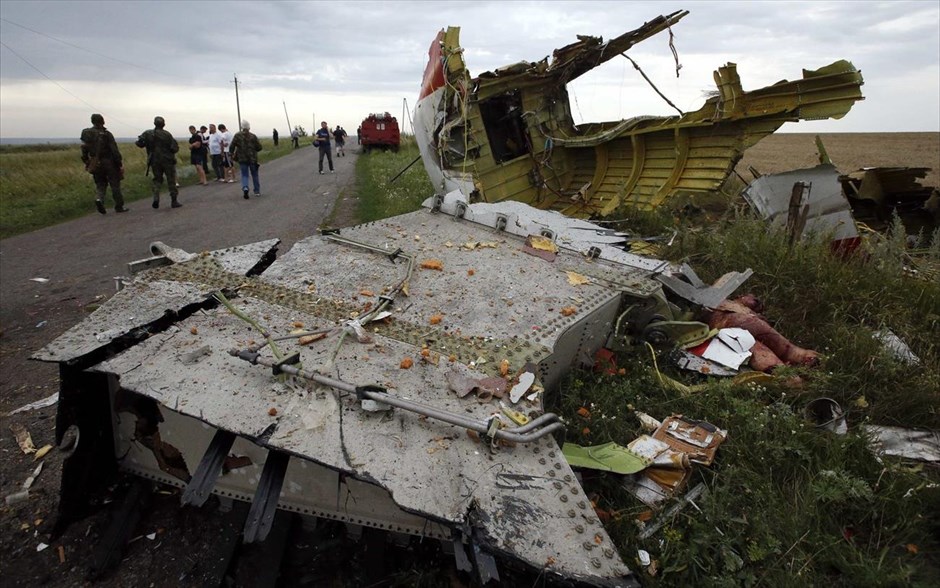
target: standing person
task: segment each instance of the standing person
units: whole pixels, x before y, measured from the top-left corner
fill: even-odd
[[[191,136],[189,140],[190,158],[190,162],[196,169],[200,185],[207,185],[206,176],[203,166],[203,149],[202,136],[198,133],[194,125],[190,125],[189,129]]]
[[[244,199],[249,199],[248,176],[250,172],[252,179],[254,196],[261,196],[260,188],[258,154],[262,147],[257,136],[250,132],[250,123],[246,120],[241,120],[241,131],[236,133],[233,139],[231,148],[233,159],[240,164],[242,188]]]
[[[112,133],[105,128],[105,122],[102,114],[91,114],[91,122],[93,126],[83,130],[81,134],[81,157],[87,171],[92,174],[96,189],[95,207],[99,213],[106,214],[104,200],[107,187],[110,185],[113,199],[115,204],[115,212],[120,213],[129,211],[125,207],[120,185],[124,175],[123,160]]]
[[[346,134],[344,130],[338,124],[332,133],[336,144],[337,157],[345,156],[344,143],[344,138]]]
[[[209,172],[209,147],[208,142],[209,138],[207,133],[208,129],[204,124],[200,128],[200,136],[202,140],[202,149],[201,151],[203,171],[207,176]]]
[[[291,135],[292,145],[294,149],[299,148],[299,133],[297,129],[296,128],[292,130]]]
[[[216,125],[210,123],[209,128],[209,139],[208,143],[209,151],[212,163],[212,168],[216,177],[216,182],[224,182],[224,170],[222,160],[222,135],[217,130]]]
[[[272,132],[272,137],[274,146],[276,147],[278,146],[279,138],[278,132],[276,128],[274,128]]]
[[[232,136],[231,132],[227,131],[226,125],[219,123],[218,128],[221,135],[221,146],[222,164],[225,177],[225,182],[230,183],[234,183],[234,168],[231,156],[231,146]]]
[[[357,129],[357,144],[358,146],[361,142],[361,124]]]
[[[330,173],[334,173],[330,140],[331,133],[328,126],[327,122],[323,121],[320,129],[316,132],[314,144],[319,148],[319,174],[324,174],[323,167],[323,161],[325,155],[328,158]]]
[[[157,116],[154,120],[154,128],[146,131],[140,135],[135,143],[139,148],[146,148],[148,156],[148,169],[152,168],[153,172],[152,192],[153,198],[152,207],[155,209],[159,208],[159,194],[165,173],[171,199],[171,208],[178,208],[182,206],[178,201],[178,191],[176,179],[176,155],[179,149],[178,143],[169,132],[164,129],[165,121],[163,117]]]

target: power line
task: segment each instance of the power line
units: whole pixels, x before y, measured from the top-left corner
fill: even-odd
[[[94,111],[102,111],[86,101],[63,86],[55,80],[50,77],[4,42],[0,41],[0,44],[49,81],[53,83],[65,92]],[[118,119],[114,118],[109,115],[109,118],[129,128],[137,128],[129,124]]]
[[[55,37],[1,17],[0,20],[36,34],[69,46],[122,64],[141,69],[162,75],[180,79],[185,79],[180,76],[159,71],[149,67],[136,64],[118,59],[102,53],[76,45],[67,41]]]

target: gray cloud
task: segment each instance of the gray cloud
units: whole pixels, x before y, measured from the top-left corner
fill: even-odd
[[[460,25],[465,57],[473,75],[521,60],[536,61],[583,34],[612,38],[658,15],[684,7],[657,2],[69,2],[4,0],[0,5],[2,103],[0,128],[5,136],[72,136],[87,123],[88,102],[133,126],[152,117],[151,104],[136,106],[151,88],[165,96],[167,111],[196,120],[211,120],[220,110],[231,111],[232,74],[237,72],[258,130],[282,123],[282,98],[299,111],[333,112],[348,128],[369,111],[357,113],[352,108],[400,110],[402,97],[414,106],[431,39],[441,27]],[[691,14],[675,27],[675,45],[686,68],[676,83],[664,33],[630,51],[664,90],[678,92],[683,105],[709,87],[710,71],[729,60],[738,63],[746,89],[800,76],[800,67],[815,68],[840,58],[852,60],[866,75],[865,92],[879,100],[835,123],[812,123],[833,131],[940,130],[940,6],[933,2],[688,2]],[[623,86],[619,93],[645,83],[613,61],[591,83]],[[38,108],[19,88],[41,88],[43,103],[61,104],[60,113]],[[82,102],[50,83],[17,55],[76,95]]]

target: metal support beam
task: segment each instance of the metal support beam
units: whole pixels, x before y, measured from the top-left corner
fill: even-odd
[[[243,542],[247,544],[264,541],[270,531],[273,523],[280,492],[284,479],[290,456],[285,453],[272,451],[268,454],[254,498],[245,524]]]
[[[182,494],[181,501],[182,505],[202,506],[210,495],[221,472],[223,463],[231,448],[236,438],[235,434],[219,429],[215,434],[200,462],[194,474]]]

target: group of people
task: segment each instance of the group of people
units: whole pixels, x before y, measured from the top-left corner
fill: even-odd
[[[190,162],[196,169],[201,185],[207,185],[206,171],[211,160],[216,182],[234,183],[234,162],[240,165],[243,197],[249,199],[249,176],[250,174],[254,196],[261,196],[259,173],[258,152],[262,150],[260,139],[250,131],[250,122],[242,119],[240,131],[233,136],[224,124],[203,126],[198,131],[194,125],[189,126]],[[129,211],[125,206],[120,184],[124,177],[123,159],[112,133],[106,129],[103,115],[95,113],[91,117],[92,126],[83,130],[81,136],[81,157],[86,169],[93,177],[96,189],[95,207],[99,213],[106,214],[105,200],[106,190],[110,185],[116,213]],[[134,144],[147,150],[147,172],[153,171],[152,190],[152,208],[157,209],[160,205],[160,193],[165,176],[171,200],[171,208],[180,208],[176,167],[179,144],[169,131],[165,130],[165,119],[158,115],[154,120],[154,128],[144,131]]]

